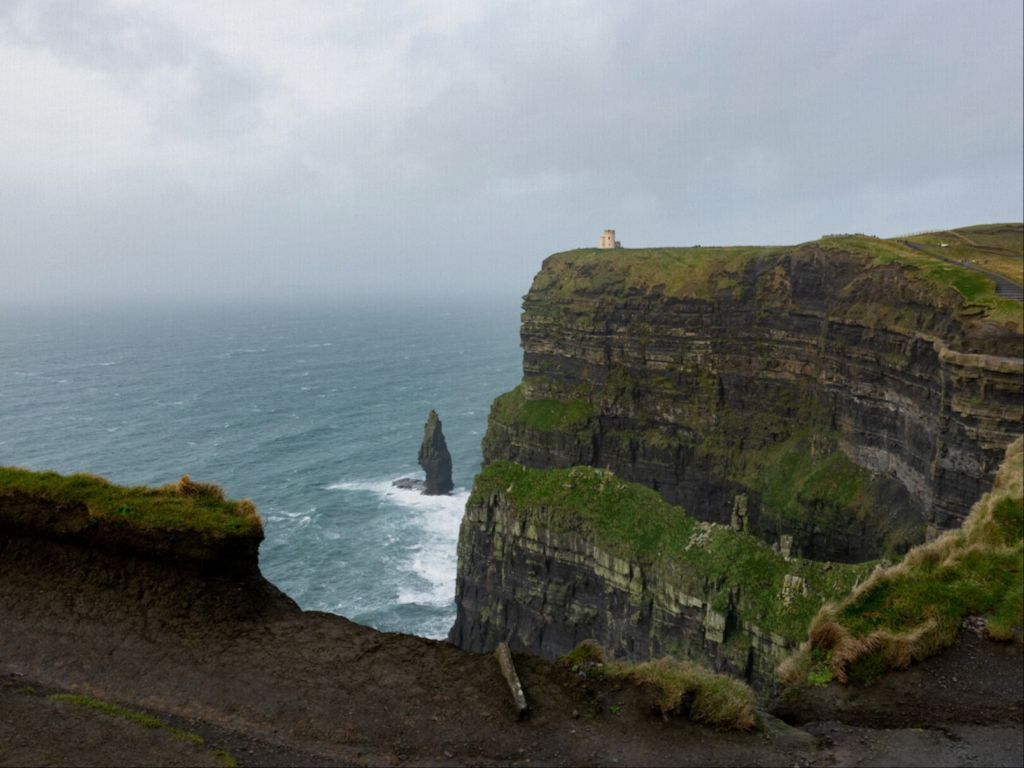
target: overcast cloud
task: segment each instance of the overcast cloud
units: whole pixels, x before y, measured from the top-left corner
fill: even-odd
[[[0,301],[154,298],[382,296],[416,293],[522,295],[545,254],[596,242],[602,228],[615,227],[626,246],[798,242],[839,230],[890,236],[909,231],[1024,218],[1024,66],[1021,1],[809,2],[349,2],[0,0]]]

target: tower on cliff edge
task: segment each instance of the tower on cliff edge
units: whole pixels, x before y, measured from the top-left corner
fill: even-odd
[[[599,242],[599,248],[604,249],[622,248],[621,243],[615,239],[615,229],[606,229],[601,236]]]

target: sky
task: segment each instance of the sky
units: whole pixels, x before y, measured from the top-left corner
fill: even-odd
[[[328,300],[522,296],[546,254],[595,244],[603,228],[615,228],[624,246],[799,243],[834,231],[885,235],[1024,218],[1024,23],[1021,0],[745,1],[734,0],[347,2],[235,0],[0,0],[0,302],[74,305],[157,300]]]

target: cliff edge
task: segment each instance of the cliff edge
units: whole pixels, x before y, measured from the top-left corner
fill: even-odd
[[[1020,302],[1000,297],[990,279],[959,262],[931,254],[928,236],[909,243],[847,234],[793,247],[580,250],[549,256],[523,302],[523,383],[494,402],[483,444],[485,467],[477,479],[460,532],[456,623],[449,638],[461,647],[482,652],[502,640],[552,659],[588,637],[622,658],[641,659],[666,654],[695,659],[748,679],[767,697],[778,687],[774,666],[797,648],[818,606],[837,599],[926,540],[960,526],[977,500],[990,489],[1007,446],[1024,431],[1024,340]],[[1015,245],[1017,270],[1024,264],[1024,225],[999,225],[998,237]],[[996,265],[1008,271],[1012,254],[1003,250]]]
[[[579,250],[548,257],[523,303],[523,384],[494,403],[483,445],[485,461],[508,460],[543,469],[585,465],[612,469],[618,477],[646,485],[701,520],[727,523],[741,494],[751,529],[770,544],[785,541],[793,555],[851,563],[901,553],[931,532],[958,526],[991,483],[1005,447],[1021,432],[1024,401],[1021,304],[1000,297],[982,275],[897,243],[863,236],[836,236],[790,248],[727,248]]]

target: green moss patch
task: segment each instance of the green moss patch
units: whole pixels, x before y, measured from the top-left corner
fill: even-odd
[[[519,423],[530,429],[544,432],[570,429],[585,424],[595,412],[594,408],[588,401],[576,399],[566,401],[549,399],[527,400],[523,394],[521,385],[497,398],[492,407],[491,417],[500,423],[509,425]]]
[[[885,509],[893,483],[855,464],[838,446],[839,433],[815,434],[805,428],[788,438],[765,448],[747,450],[718,459],[719,466],[730,467],[729,476],[760,496],[762,526],[771,521],[778,530],[793,533],[814,528],[829,532],[836,538],[861,536],[864,528],[877,538],[877,553],[891,559],[902,555],[911,544],[922,541],[924,537],[923,523],[895,519],[891,509]],[[815,441],[819,449],[811,448]]]
[[[736,288],[744,266],[754,258],[781,251],[776,247],[743,246],[727,247],[696,247],[687,248],[603,249],[582,249],[556,254],[548,258],[534,281],[531,293],[552,292],[562,296],[637,290],[647,293],[655,291],[677,298],[707,298]]]
[[[149,729],[161,730],[176,739],[200,746],[204,745],[204,739],[198,734],[174,727],[153,715],[87,696],[72,694],[53,694],[48,697],[50,700],[70,704],[92,710],[128,721]],[[208,753],[226,768],[233,768],[238,764],[231,755],[224,750],[216,749]]]
[[[199,735],[173,727],[156,717],[146,713],[134,710],[87,696],[71,694],[54,694],[47,697],[51,700],[67,703],[97,711],[129,721],[150,729],[163,729],[176,738],[196,744],[203,744],[203,739]]]
[[[186,475],[177,483],[159,488],[117,486],[98,476],[86,474],[61,475],[53,472],[37,472],[11,467],[0,467],[0,497],[19,494],[65,507],[84,505],[90,517],[97,520],[124,523],[145,531],[162,532],[193,531],[214,539],[242,536],[257,536],[262,534],[261,521],[251,501],[228,501],[219,487],[209,484],[192,482]]]
[[[574,673],[591,680],[610,681],[618,685],[634,685],[646,690],[651,696],[651,707],[665,718],[674,715],[682,715],[693,721],[714,727],[735,730],[751,730],[756,724],[753,691],[744,683],[727,675],[715,673],[697,664],[672,658],[667,658],[639,663],[619,662],[606,662],[603,651],[594,640],[585,640],[559,660],[559,664],[569,667]]]
[[[1024,438],[1019,438],[1009,448],[992,490],[977,502],[963,527],[910,551],[900,564],[877,572],[846,599],[823,609],[814,620],[807,645],[786,667],[790,683],[804,679],[815,658],[826,660],[834,678],[842,682],[878,674],[880,670],[902,668],[954,642],[965,616],[980,616],[986,620],[989,636],[1006,640],[1024,631],[1024,480]]]

